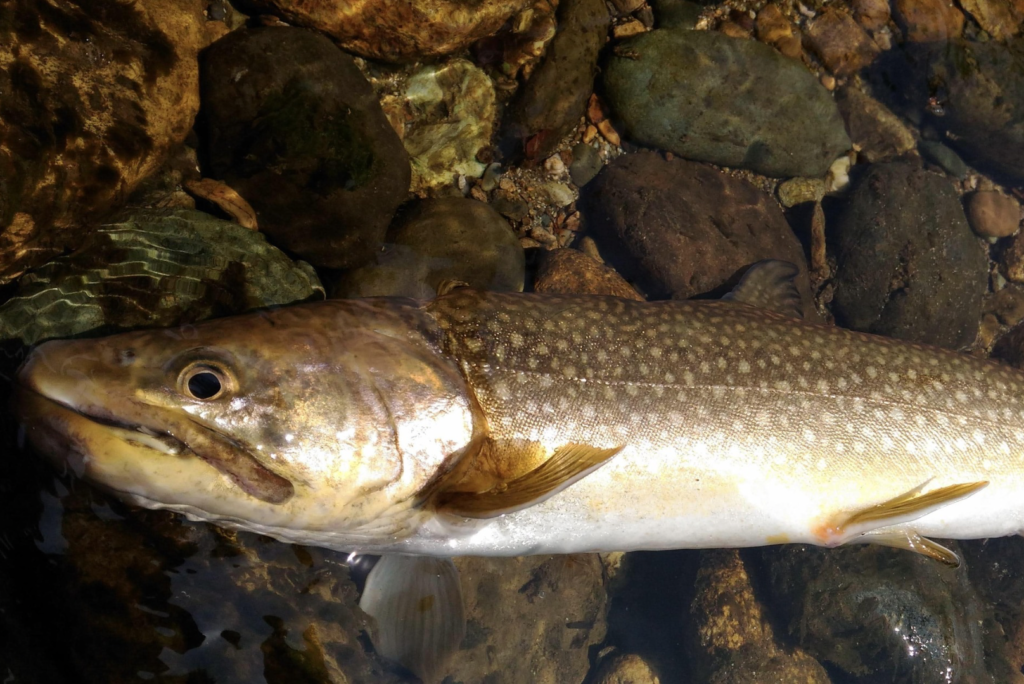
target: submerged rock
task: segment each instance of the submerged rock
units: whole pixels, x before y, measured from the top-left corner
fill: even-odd
[[[639,301],[645,301],[643,297],[620,275],[613,269],[574,249],[557,249],[544,252],[538,268],[534,284],[534,291],[541,293],[609,295]]]
[[[323,296],[323,288],[310,265],[293,261],[266,241],[262,234],[191,209],[137,210],[116,222],[96,228],[75,253],[57,258],[22,278],[16,295],[0,306],[0,340],[18,339],[27,345],[43,340],[142,327],[170,326]]]
[[[443,281],[459,281],[481,289],[500,291],[522,291],[525,277],[525,259],[522,248],[508,223],[489,205],[472,199],[456,198],[418,200],[406,211],[389,231],[385,248],[377,254],[375,263],[341,274],[334,291],[336,297],[396,296],[432,299]]]
[[[777,620],[797,644],[835,672],[846,682],[866,684],[885,680],[923,684],[957,682],[1019,682],[1023,679],[1011,669],[995,622],[963,572],[910,552],[869,545],[855,545],[830,550],[801,546],[771,547],[759,552],[767,567],[768,602],[778,610]]]
[[[257,211],[259,225],[272,241],[319,266],[348,269],[372,259],[399,204],[406,199],[410,181],[408,155],[383,113],[374,92],[353,61],[326,38],[308,30],[284,27],[266,27],[234,31],[210,47],[203,56],[202,78],[205,142],[211,175],[229,184]]]
[[[412,168],[412,191],[451,186],[459,175],[475,178],[482,176],[487,166],[477,159],[478,153],[490,145],[496,115],[494,86],[487,74],[467,60],[458,59],[439,65],[428,65],[415,72],[409,79],[402,97],[410,119],[403,138],[403,144],[410,157]]]
[[[292,0],[252,0],[253,4],[268,12],[279,15],[290,23],[315,29],[330,36],[345,50],[365,57],[387,61],[411,61],[430,58],[452,53],[468,46],[475,41],[496,32],[510,17],[529,6],[530,0],[430,0],[320,0],[312,3]]]
[[[157,0],[130,4],[115,0],[90,1],[87,9],[69,0],[13,0],[0,9],[0,272],[1,285],[81,240],[80,225],[98,218],[124,199],[145,176],[157,169],[172,148],[185,140],[199,106],[196,58],[205,41],[202,0]]]
[[[802,272],[797,281],[808,308],[810,300],[803,250],[774,200],[750,184],[705,165],[680,159],[667,160],[653,152],[621,156],[610,164],[584,190],[581,209],[587,230],[591,232],[610,264],[651,298],[686,298],[721,288],[747,266],[762,259],[777,258],[797,264]]]
[[[872,166],[855,185],[841,213],[828,225],[834,241],[837,269],[834,309],[838,322],[852,329],[958,349],[972,342],[978,330],[982,295],[987,287],[987,254],[968,226],[958,195],[948,178],[921,170],[914,163],[892,162]]]
[[[523,153],[530,160],[543,159],[553,152],[563,137],[577,126],[592,93],[599,52],[606,42],[610,18],[604,0],[561,0],[557,10],[558,31],[548,46],[542,61],[508,107],[504,134],[508,139],[509,153]]]
[[[823,176],[835,158],[851,146],[832,96],[801,63],[783,56],[768,46],[754,41],[729,38],[711,31],[658,30],[621,42],[604,70],[603,79],[610,104],[624,125],[626,136],[637,143],[669,151],[690,159],[749,169],[772,177]]]

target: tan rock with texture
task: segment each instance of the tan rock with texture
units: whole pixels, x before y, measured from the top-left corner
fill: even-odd
[[[257,6],[294,24],[319,30],[336,40],[344,50],[373,59],[396,62],[430,58],[452,53],[496,32],[511,17],[530,5],[531,0],[476,0],[470,3],[463,0],[254,0]]]
[[[888,23],[891,14],[889,0],[853,0],[852,5],[854,19],[865,29],[871,31],[875,31],[881,29]]]
[[[535,291],[543,293],[609,295],[639,301],[645,301],[643,297],[620,275],[613,269],[600,263],[583,253],[573,249],[560,249],[546,252],[537,273],[534,287]]]
[[[977,191],[967,197],[967,217],[972,229],[979,235],[986,237],[1002,238],[1012,235],[1019,229],[1021,218],[1021,206],[1015,198],[993,191]]]
[[[883,161],[897,157],[915,148],[916,142],[912,132],[892,111],[870,96],[857,88],[850,86],[841,89],[837,94],[836,101],[852,143],[859,149],[859,156],[871,163]]]
[[[130,194],[144,177],[156,170],[172,148],[182,142],[190,130],[199,105],[197,53],[207,42],[203,0],[150,0],[142,1],[96,0],[87,13],[73,0],[14,0],[6,4],[20,19],[0,40],[0,91],[5,110],[0,120],[0,182],[6,202],[0,203],[0,285],[75,243],[81,225],[104,214]]]
[[[838,76],[849,75],[870,64],[881,51],[856,21],[847,12],[829,8],[806,25],[806,40],[811,50],[832,73]]]
[[[978,23],[984,30],[997,40],[1005,40],[1019,33],[1024,16],[1024,0],[961,0],[960,4]]]
[[[606,659],[600,666],[596,675],[593,679],[594,684],[660,684],[660,680],[644,659],[635,654],[624,654]]]
[[[919,43],[926,42],[945,42],[959,37],[963,31],[964,15],[948,0],[895,0],[895,10],[901,26],[905,31],[907,41]]]
[[[785,17],[777,5],[769,4],[760,10],[756,16],[755,25],[756,36],[758,40],[774,47],[783,54],[794,59],[799,58],[802,53],[802,43],[800,33],[789,19]]]

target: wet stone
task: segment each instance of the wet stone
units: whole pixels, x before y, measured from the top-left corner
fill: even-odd
[[[830,684],[831,680],[823,667],[803,650],[784,648],[776,637],[765,610],[756,597],[746,565],[736,550],[714,550],[703,553],[696,581],[696,593],[690,609],[695,631],[693,649],[695,680],[712,684],[741,684],[749,682],[781,684]]]
[[[622,122],[626,137],[634,142],[672,152],[685,158],[751,170],[771,177],[822,176],[837,156],[849,149],[849,139],[831,95],[803,65],[758,42],[729,38],[711,31],[657,30],[621,42],[603,70],[603,83],[613,110]]]
[[[412,168],[412,191],[451,186],[459,175],[471,178],[480,178],[488,166],[477,159],[478,152],[490,145],[496,112],[494,86],[487,74],[467,60],[456,59],[446,63],[422,67],[410,77],[401,98],[403,112],[410,121],[404,125],[403,144],[409,155]]]
[[[923,140],[918,143],[918,149],[924,159],[940,168],[953,177],[962,180],[966,178],[969,171],[968,167],[956,152],[947,146],[937,141]]]
[[[12,0],[0,12],[0,283],[6,284],[26,270],[39,265],[82,240],[82,225],[98,219],[122,202],[146,176],[157,170],[171,150],[186,138],[199,107],[196,55],[206,42],[202,0],[161,0],[128,4],[114,0],[100,0],[89,4],[89,12],[71,0]]]
[[[999,238],[1010,236],[1018,231],[1021,219],[1021,207],[1017,200],[1010,196],[994,191],[979,191],[970,194],[966,199],[967,217],[972,228],[979,236]]]
[[[953,4],[943,0],[895,0],[894,5],[896,17],[900,25],[905,31],[906,39],[913,43],[943,43],[960,37],[964,24],[964,16]]]
[[[890,18],[890,6],[888,0],[852,0],[852,6],[854,19],[864,28],[870,31],[876,31],[886,26]]]
[[[606,629],[607,598],[600,559],[595,553],[570,555],[510,558],[456,558],[455,562],[460,572],[467,623],[466,636],[452,661],[450,676],[455,682],[583,682],[590,665],[589,650],[604,641]]]
[[[999,262],[1001,271],[1008,280],[1015,282],[1024,282],[1024,234],[1018,233],[1003,245],[999,255]]]
[[[810,49],[832,73],[838,76],[847,76],[858,71],[872,62],[880,51],[873,41],[849,14],[841,10],[829,8],[807,24],[805,35]]]
[[[505,219],[489,205],[472,199],[456,198],[439,198],[418,201],[405,211],[389,231],[384,249],[377,254],[375,263],[341,274],[334,289],[335,297],[400,296],[431,299],[444,281],[458,281],[482,289],[501,291],[522,291],[525,277],[525,258],[518,240]]]
[[[310,265],[293,261],[267,242],[262,234],[192,209],[136,210],[91,232],[79,249],[46,264],[21,278],[16,295],[0,306],[0,339],[18,339],[29,345],[47,339],[144,327],[161,327],[192,323],[208,318],[237,314],[252,309],[283,305],[323,296],[323,288]]]
[[[836,100],[852,142],[859,148],[858,156],[871,163],[889,160],[913,150],[916,144],[914,137],[910,129],[891,111],[882,104],[856,87],[849,86],[838,89],[836,96]]]
[[[692,2],[688,0],[651,0],[650,4],[653,9],[655,28],[662,29],[671,29],[675,28],[687,30],[694,29],[702,11],[702,3]]]
[[[921,170],[911,163],[894,162],[874,165],[856,182],[842,211],[828,224],[838,264],[834,310],[839,323],[853,329],[957,349],[971,343],[976,335],[982,295],[987,288],[987,254],[969,228],[956,192],[947,178]]]
[[[640,301],[644,301],[643,297],[621,276],[611,268],[600,263],[583,253],[572,249],[556,249],[544,253],[537,272],[534,284],[534,291],[542,293],[559,294],[580,294],[607,295]]]
[[[1019,0],[962,0],[960,4],[967,13],[976,20],[981,27],[995,40],[1005,40],[1019,33],[1024,19],[1024,4]]]
[[[611,265],[652,299],[687,298],[735,283],[744,267],[770,257],[797,263],[802,273],[797,281],[807,304],[810,300],[802,249],[774,200],[745,181],[724,174],[709,166],[680,159],[667,160],[655,153],[642,152],[613,160],[584,191],[580,201],[585,224]]]
[[[995,315],[1001,324],[1012,327],[1024,320],[1024,287],[1014,284],[1008,284],[998,291],[986,297],[983,304],[983,312]]]
[[[523,155],[529,160],[541,160],[549,156],[561,141],[578,123],[585,110],[588,99],[592,94],[599,52],[606,42],[610,18],[604,0],[561,0],[557,10],[558,31],[548,46],[541,62],[508,106],[502,135],[507,154]]]
[[[450,54],[496,32],[509,19],[530,5],[530,0],[475,0],[469,10],[464,0],[326,0],[315,2],[298,2],[294,0],[253,0],[252,4],[269,13],[276,14],[291,24],[313,28],[330,36],[346,51],[373,59],[395,62],[412,61]]]
[[[804,546],[770,547],[758,552],[766,568],[766,601],[776,608],[776,619],[790,639],[835,673],[833,680],[867,684],[880,681],[916,682],[923,684],[960,682],[1020,682],[1020,674],[1014,676],[998,626],[961,567],[958,571],[912,552],[869,545],[857,545],[828,549]]]
[[[798,60],[803,55],[802,39],[800,31],[782,12],[776,4],[768,4],[758,12],[755,24],[757,39],[774,47],[785,56]]]
[[[827,188],[826,180],[821,179],[793,178],[779,184],[776,193],[781,204],[787,209],[803,203],[820,201],[825,195]]]
[[[572,148],[573,160],[569,170],[573,183],[578,187],[582,187],[591,181],[603,167],[603,162],[597,149],[585,143],[579,143]]]
[[[647,662],[637,654],[623,654],[609,657],[601,663],[592,681],[596,684],[660,684],[660,680]]]
[[[320,266],[348,269],[372,259],[398,206],[406,197],[411,179],[407,153],[383,113],[370,86],[352,60],[325,37],[307,30],[281,26],[236,30],[210,47],[203,56],[202,73],[205,143],[211,175],[232,187],[256,209],[260,227],[274,243]]]

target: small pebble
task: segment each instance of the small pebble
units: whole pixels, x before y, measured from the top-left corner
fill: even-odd
[[[562,176],[566,170],[564,163],[559,155],[553,155],[545,160],[544,165],[545,171],[551,176],[557,178]]]
[[[499,181],[501,178],[501,165],[498,163],[492,163],[487,166],[482,178],[481,186],[484,191],[489,192],[493,190],[499,185]]]
[[[823,179],[793,178],[779,184],[776,192],[780,202],[783,206],[789,208],[803,203],[819,201],[826,194],[826,183]]]
[[[549,181],[537,185],[535,188],[538,192],[550,204],[557,207],[563,207],[568,205],[575,201],[576,197],[572,190],[565,184],[554,181]]]
[[[849,171],[853,162],[848,154],[836,159],[830,167],[826,177],[827,192],[832,193],[841,191],[850,185]]]
[[[834,90],[836,86],[836,79],[832,76],[828,74],[825,74],[820,77],[820,81],[825,88],[830,91]]]
[[[589,144],[591,142],[597,137],[599,133],[597,128],[593,125],[587,125],[587,126],[582,137],[582,142]]]
[[[646,32],[647,28],[644,23],[637,19],[630,19],[623,23],[614,26],[612,32],[615,39],[623,39]]]
[[[974,232],[983,237],[994,238],[1001,238],[1010,236],[1018,231],[1021,218],[1021,207],[1015,198],[993,191],[977,191],[967,196],[967,214],[968,220]]]
[[[599,153],[595,148],[584,143],[579,143],[572,150],[574,158],[569,170],[573,183],[578,187],[582,187],[592,180],[603,167],[603,163]]]

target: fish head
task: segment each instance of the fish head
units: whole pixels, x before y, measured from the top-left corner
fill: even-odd
[[[341,300],[221,320],[182,329],[132,332],[99,339],[46,342],[35,349],[20,369],[16,409],[34,446],[57,463],[135,503],[148,507],[176,509],[194,518],[226,523],[287,539],[304,539],[312,532],[339,539],[335,546],[360,546],[345,540],[399,534],[417,508],[418,497],[473,438],[473,412],[460,371],[435,349],[415,309]]]

